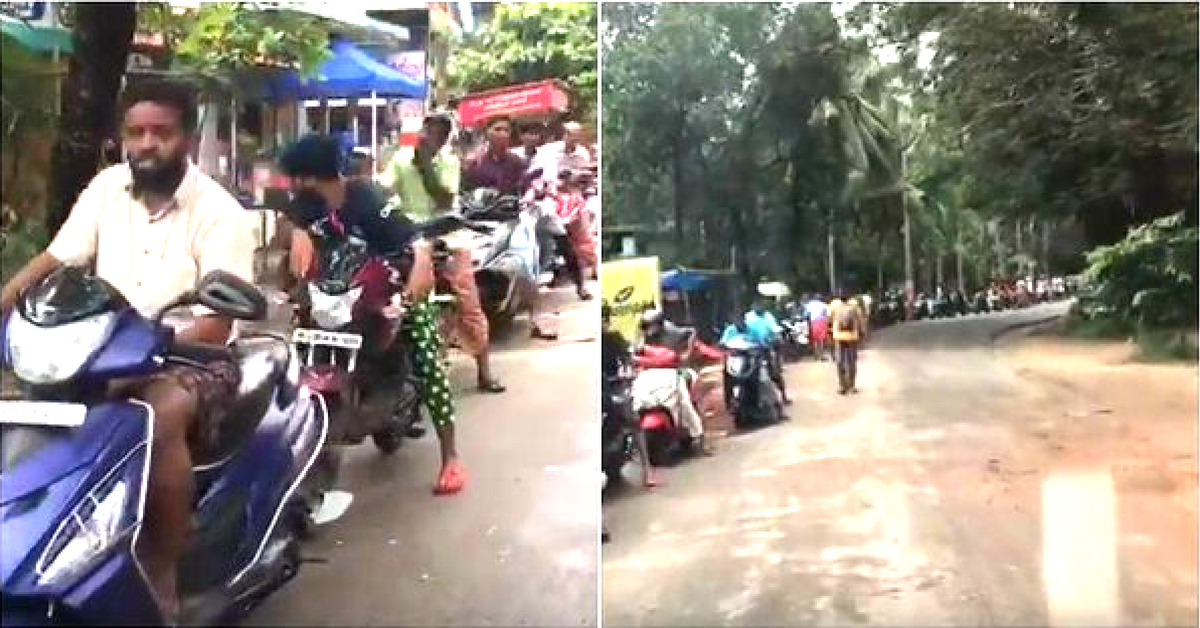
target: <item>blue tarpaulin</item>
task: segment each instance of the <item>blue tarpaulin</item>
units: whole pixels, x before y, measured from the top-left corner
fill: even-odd
[[[666,291],[694,292],[703,290],[709,285],[710,279],[701,273],[691,272],[684,270],[671,270],[661,274],[660,279],[662,289]]]
[[[369,94],[373,92],[381,96],[408,98],[423,98],[427,86],[421,81],[415,80],[376,60],[350,42],[340,41],[332,45],[333,57],[322,65],[316,78],[307,80],[292,72],[278,73],[267,88],[271,97],[282,100],[289,99],[328,97],[344,97]]]

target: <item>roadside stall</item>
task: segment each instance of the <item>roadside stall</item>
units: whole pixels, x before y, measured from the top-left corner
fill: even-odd
[[[715,344],[725,324],[733,319],[739,312],[737,297],[736,277],[731,271],[690,269],[680,267],[663,273],[660,280],[663,297],[663,308],[667,318],[681,324],[695,327],[700,337],[705,343]]]
[[[564,82],[552,79],[469,94],[459,100],[457,111],[459,124],[467,128],[480,126],[493,117],[502,115],[511,118],[516,124],[535,122],[549,123],[554,122],[569,111],[571,98],[569,88]]]

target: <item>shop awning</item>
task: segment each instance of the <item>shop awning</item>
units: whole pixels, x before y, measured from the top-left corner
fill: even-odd
[[[473,126],[500,115],[516,118],[535,117],[543,117],[567,111],[570,102],[567,87],[563,82],[555,80],[547,80],[471,94],[461,99],[458,109],[459,122],[465,126]]]
[[[40,26],[7,16],[0,16],[0,31],[5,36],[13,38],[27,48],[39,52],[52,52],[56,49],[64,53],[69,53],[73,50],[72,41],[72,34],[69,29]]]

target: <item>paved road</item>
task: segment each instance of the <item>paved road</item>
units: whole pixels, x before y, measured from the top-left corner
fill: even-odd
[[[1065,303],[1007,314],[905,325],[881,332],[860,360],[860,396],[838,397],[832,365],[807,362],[789,367],[789,387],[797,401],[791,422],[724,440],[715,458],[686,461],[665,473],[667,485],[650,493],[628,487],[605,500],[605,518],[614,540],[603,548],[604,626],[657,625],[1103,625],[1196,625],[1196,580],[1194,555],[1190,574],[1165,560],[1162,551],[1196,551],[1193,543],[1171,547],[1169,538],[1132,534],[1125,528],[1148,512],[1165,520],[1177,517],[1168,490],[1113,483],[1113,469],[1139,460],[1118,460],[1091,467],[1073,466],[1029,432],[1034,426],[1066,423],[1060,410],[1034,404],[1037,386],[1005,366],[990,341],[1005,326],[1062,313]],[[1161,553],[1137,553],[1156,544]]]
[[[344,518],[329,525],[306,552],[328,562],[305,565],[296,580],[268,601],[244,623],[262,625],[597,626],[598,460],[599,411],[597,407],[598,319],[596,301],[583,305],[565,288],[552,295],[563,308],[558,342],[534,341],[515,331],[502,340],[492,359],[509,392],[487,397],[473,392],[474,367],[456,355],[453,382],[462,391],[458,443],[469,473],[467,490],[454,497],[435,497],[430,493],[438,466],[434,435],[409,443],[389,459],[382,459],[368,442],[347,455],[345,476],[357,499]]]

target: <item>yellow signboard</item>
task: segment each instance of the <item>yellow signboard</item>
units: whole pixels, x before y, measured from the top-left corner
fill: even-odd
[[[638,325],[642,312],[650,308],[657,308],[661,304],[659,262],[658,257],[645,257],[604,262],[601,267],[602,303],[610,308],[612,328],[622,334],[628,342],[635,342],[638,332]]]

